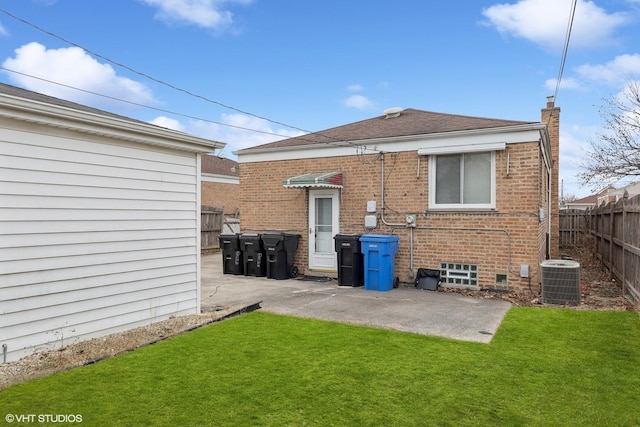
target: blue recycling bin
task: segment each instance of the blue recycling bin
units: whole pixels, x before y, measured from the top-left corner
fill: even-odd
[[[395,258],[398,248],[399,237],[395,235],[387,235],[365,234],[360,237],[361,246],[361,250],[364,256],[364,287],[366,290],[387,291],[391,290],[394,286],[394,270]]]

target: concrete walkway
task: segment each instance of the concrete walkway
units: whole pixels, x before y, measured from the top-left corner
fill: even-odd
[[[511,304],[505,301],[470,297],[452,293],[436,292],[401,286],[386,292],[366,290],[362,287],[337,286],[337,280],[306,280],[302,278],[277,280],[259,277],[223,274],[222,255],[217,253],[202,256],[202,312],[208,312],[233,306],[238,307],[260,306],[261,310],[274,313],[389,329],[482,343],[489,343],[496,332]]]

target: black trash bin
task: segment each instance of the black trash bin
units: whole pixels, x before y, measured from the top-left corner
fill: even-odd
[[[434,269],[419,268],[417,272],[415,283],[416,288],[426,290],[438,291],[437,290],[440,284],[440,270]]]
[[[238,234],[219,234],[219,242],[222,253],[223,265],[223,274],[243,275],[243,264],[242,253]]]
[[[362,286],[364,282],[364,267],[363,254],[361,250],[360,235],[348,234],[338,234],[334,237],[335,243],[335,249],[337,253],[338,275],[338,284],[341,286],[351,286],[353,287]]]
[[[239,238],[240,246],[243,256],[243,270],[245,276],[265,277],[266,273],[265,253],[264,251],[260,234],[241,234]]]
[[[266,278],[281,280],[298,276],[298,269],[293,264],[294,254],[298,246],[298,242],[301,236],[296,234],[278,233],[262,234],[262,241],[266,256]]]

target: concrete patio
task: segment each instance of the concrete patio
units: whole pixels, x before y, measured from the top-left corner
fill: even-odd
[[[246,307],[259,306],[261,310],[273,313],[388,329],[474,342],[489,343],[500,325],[511,305],[508,301],[470,297],[454,293],[436,292],[403,286],[384,292],[367,290],[363,287],[339,286],[336,279],[299,277],[294,279],[278,280],[261,277],[227,274],[223,274],[222,253],[202,255],[201,305],[203,313],[232,307]]]

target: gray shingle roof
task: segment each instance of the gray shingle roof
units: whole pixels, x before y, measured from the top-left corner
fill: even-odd
[[[495,128],[527,124],[535,122],[507,120],[449,114],[432,112],[409,108],[402,111],[400,115],[389,119],[384,115],[296,137],[261,145],[250,149],[264,149],[290,147],[314,144],[323,144],[344,141],[356,141],[372,139],[421,135],[480,129]]]
[[[201,172],[211,174],[238,177],[239,175],[238,168],[238,164],[236,161],[229,159],[212,155],[203,155],[201,158]]]
[[[32,91],[24,89],[3,83],[0,83],[0,94],[3,94],[26,99],[34,101],[67,108],[90,113],[116,118],[133,122],[149,124],[132,118],[115,114],[102,110],[69,101]]]

